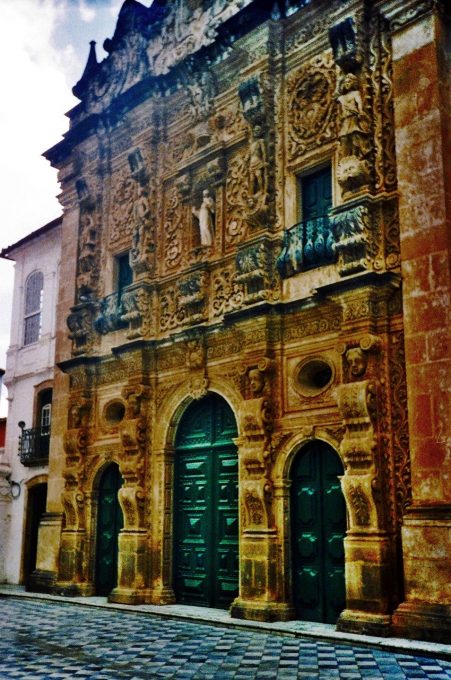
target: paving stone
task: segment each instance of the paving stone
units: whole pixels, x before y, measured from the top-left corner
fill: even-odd
[[[61,680],[86,677],[93,680],[141,680],[145,678],[174,678],[178,680],[319,680],[333,678],[352,680],[367,678],[374,680],[406,680],[417,678],[451,679],[451,663],[438,659],[389,652],[374,649],[287,637],[269,632],[233,630],[207,624],[102,608],[82,607],[55,602],[9,598],[0,600],[0,617],[2,624],[0,643],[0,679]]]

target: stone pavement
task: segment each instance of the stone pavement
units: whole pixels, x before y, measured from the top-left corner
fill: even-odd
[[[300,678],[393,679],[434,678],[438,680],[449,680],[451,676],[451,661],[427,657],[417,652],[409,655],[375,648],[304,638],[280,631],[257,630],[251,627],[241,628],[214,625],[153,614],[143,614],[129,609],[125,611],[103,606],[80,606],[71,601],[32,596],[19,597],[2,595],[0,601],[0,678],[51,679],[87,678],[106,679],[177,678],[181,680],[239,680],[264,679],[296,680]]]

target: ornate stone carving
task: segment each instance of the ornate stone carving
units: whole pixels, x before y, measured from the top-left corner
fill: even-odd
[[[241,248],[237,253],[236,258],[236,269],[237,271],[235,279],[238,284],[242,284],[244,288],[244,304],[251,304],[266,299],[270,296],[271,290],[273,283],[271,276],[272,266],[272,255],[270,249],[269,243],[265,241]]]
[[[197,218],[198,224],[200,247],[212,247],[214,243],[215,233],[215,202],[208,189],[203,189],[203,195],[202,202],[199,208],[192,207],[192,214]]]
[[[155,330],[155,321],[152,300],[153,290],[148,284],[133,284],[126,289],[122,294],[121,299],[121,321],[130,325],[126,336],[131,339],[144,336],[151,335]]]
[[[94,298],[99,278],[99,271],[100,249],[98,215],[89,202],[90,196],[87,196],[84,200],[80,208],[79,229],[79,250],[76,285],[77,289],[77,300],[83,302]]]
[[[370,506],[367,498],[359,486],[350,485],[348,491],[348,497],[350,498],[352,510],[355,520],[355,524],[363,526],[369,525],[370,521]]]
[[[208,7],[195,3],[194,5],[186,0],[181,0],[171,5],[163,26],[160,32],[152,38],[147,52],[152,72],[156,75],[161,75],[166,73],[174,66],[191,54],[212,43],[217,35],[217,29],[226,21],[232,17],[241,9],[249,4],[250,0],[218,0]]]
[[[209,274],[205,271],[198,271],[181,279],[178,283],[176,287],[170,287],[164,290],[160,296],[160,329],[163,331],[172,329],[180,325],[197,323],[205,319],[208,311],[207,305]]]
[[[293,160],[311,147],[318,146],[334,138],[335,134],[335,69],[331,55],[327,52],[315,57],[288,78],[287,89],[288,105],[287,109],[288,129],[288,147],[289,159]]]
[[[189,387],[189,393],[192,398],[196,400],[203,398],[207,395],[208,391],[209,382],[207,378],[202,375],[195,375],[191,377]]]
[[[345,434],[341,446],[341,453],[346,466],[358,470],[369,469],[374,463],[374,450],[377,444],[372,422],[376,407],[376,384],[367,380],[343,385],[337,387],[337,398],[339,410],[345,427]]]
[[[110,217],[110,244],[114,245],[125,242],[129,243],[135,226],[135,203],[138,191],[138,186],[127,168],[123,169],[113,174],[111,185],[111,203],[112,209]]]
[[[339,154],[340,158],[337,171],[337,178],[345,198],[357,190],[361,190],[369,187],[371,168],[368,158],[371,148],[369,137],[370,129],[370,122],[364,110],[359,78],[355,74],[346,73],[340,82],[340,93],[337,99],[340,106],[340,114],[341,122],[338,134],[340,145]]]
[[[180,191],[180,183],[169,189],[166,195],[165,205],[164,232],[164,263],[167,270],[172,270],[179,265],[182,257],[183,236],[184,222],[184,208]]]
[[[130,250],[130,265],[136,277],[146,273],[154,273],[155,267],[155,229],[149,206],[149,195],[148,190],[138,185],[136,200],[134,205],[135,223],[132,234],[132,246]]]
[[[334,209],[330,217],[330,221],[335,234],[335,242],[334,249],[338,256],[338,268],[340,275],[344,276],[360,271],[371,268],[373,258],[377,250],[375,228],[372,223],[372,214],[366,205],[357,205],[350,208],[345,207]]]
[[[91,303],[74,306],[70,314],[67,319],[67,325],[69,329],[69,338],[73,341],[72,354],[77,355],[87,352],[91,347],[93,340],[93,320],[95,306]]]

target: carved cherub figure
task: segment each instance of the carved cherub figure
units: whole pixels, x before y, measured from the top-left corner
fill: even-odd
[[[354,377],[360,377],[364,375],[366,370],[367,364],[367,357],[364,351],[359,347],[354,347],[346,350],[346,360],[349,366],[350,374]]]
[[[259,397],[263,393],[266,386],[266,383],[264,375],[258,368],[251,368],[248,372],[248,378],[251,391],[254,397]]]

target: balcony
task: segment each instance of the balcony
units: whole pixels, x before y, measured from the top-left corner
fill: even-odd
[[[29,467],[33,466],[44,465],[48,463],[50,434],[50,427],[37,427],[35,428],[23,429],[19,441],[19,454],[22,465]]]
[[[332,263],[336,260],[335,247],[335,240],[333,226],[328,215],[303,221],[286,230],[284,234],[284,240],[282,250],[277,260],[277,267],[281,278],[287,278],[303,271]]]

